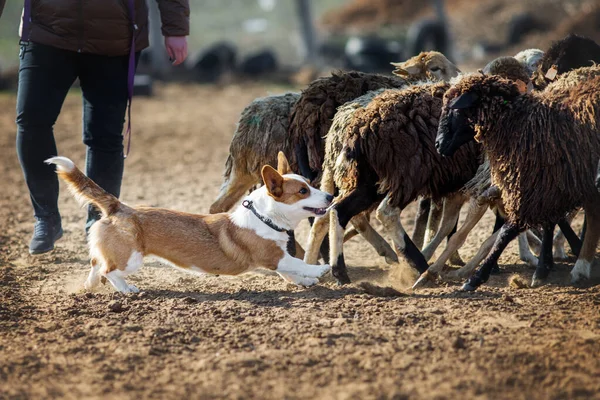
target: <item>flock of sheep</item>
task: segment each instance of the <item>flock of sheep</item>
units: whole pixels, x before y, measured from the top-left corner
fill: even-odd
[[[545,51],[529,48],[512,57],[499,57],[477,73],[464,74],[440,52],[427,52],[395,65],[394,76],[342,71],[316,80],[301,92],[255,99],[243,112],[231,144],[222,189],[210,212],[226,212],[250,189],[260,182],[260,168],[265,164],[276,165],[278,150],[284,151],[294,170],[337,197],[328,213],[312,222],[306,252],[296,243],[296,255],[315,265],[320,255],[331,264],[333,276],[341,283],[350,283],[343,256],[343,242],[359,233],[390,263],[402,257],[421,274],[414,288],[431,279],[469,278],[462,290],[473,290],[487,281],[507,243],[518,237],[520,258],[536,268],[531,285],[543,283],[553,265],[553,259],[565,259],[565,238],[578,259],[571,273],[572,282],[589,277],[600,232],[600,85],[600,46],[591,40],[571,34]],[[457,251],[489,207],[496,213],[496,224],[474,258],[465,264]],[[412,239],[399,222],[402,210],[414,200],[419,202]],[[580,208],[586,212],[582,240],[572,230],[569,223]],[[393,247],[372,228],[368,219],[373,211],[392,241]],[[447,247],[430,267],[428,261],[447,236]],[[459,211],[468,202],[466,221],[457,229]],[[462,266],[447,273],[442,270],[447,262]],[[561,231],[553,235],[557,223]]]

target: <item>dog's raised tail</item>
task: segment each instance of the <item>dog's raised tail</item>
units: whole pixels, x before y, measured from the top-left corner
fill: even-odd
[[[48,164],[53,164],[57,166],[57,175],[67,183],[69,189],[76,199],[83,205],[92,204],[98,208],[105,217],[115,213],[119,208],[121,204],[117,198],[104,190],[79,170],[71,160],[65,157],[56,156],[44,161]]]

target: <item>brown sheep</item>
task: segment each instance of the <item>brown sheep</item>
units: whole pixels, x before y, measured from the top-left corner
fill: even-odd
[[[210,213],[226,212],[253,186],[262,181],[260,172],[263,165],[277,166],[277,155],[280,150],[291,160],[293,152],[288,138],[289,118],[292,108],[300,97],[300,93],[285,93],[285,94],[255,99],[243,110],[238,125],[231,142],[225,168],[224,179],[218,198],[210,207]],[[290,165],[295,172],[295,165]]]
[[[402,209],[419,196],[430,197],[436,201],[457,192],[475,173],[479,165],[478,146],[474,144],[465,147],[453,157],[442,157],[435,150],[434,144],[444,91],[450,87],[447,83],[430,83],[409,87],[403,90],[387,90],[377,96],[365,107],[356,110],[351,123],[344,131],[344,148],[340,153],[333,168],[335,185],[341,189],[331,213],[330,235],[332,272],[341,283],[349,282],[344,263],[340,240],[343,229],[352,217],[375,206],[383,199],[377,210],[377,217],[391,236],[397,252],[408,260],[410,264],[422,272],[428,267],[423,256],[412,242],[401,226],[399,216]],[[452,203],[460,208],[463,198]]]
[[[508,243],[522,230],[531,226],[543,226],[546,234],[571,211],[581,206],[585,209],[588,225],[583,246],[571,274],[573,283],[590,275],[591,265],[600,233],[600,196],[594,184],[600,151],[600,67],[596,66],[577,70],[563,75],[541,92],[524,93],[516,83],[497,76],[472,76],[460,81],[447,92],[444,98],[444,112],[440,125],[436,146],[441,153],[450,156],[464,144],[476,140],[481,143],[489,159],[493,184],[498,186],[507,215],[507,221],[500,231],[491,252],[482,265],[463,287],[463,290],[474,290],[488,279],[491,268]],[[545,264],[551,265],[551,254],[541,254],[548,262],[540,262],[533,279],[543,279],[549,274]]]

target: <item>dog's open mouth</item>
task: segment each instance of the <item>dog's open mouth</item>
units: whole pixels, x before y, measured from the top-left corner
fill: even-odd
[[[328,208],[319,208],[303,207],[304,209],[313,213],[317,215],[323,215],[326,213],[327,209]]]

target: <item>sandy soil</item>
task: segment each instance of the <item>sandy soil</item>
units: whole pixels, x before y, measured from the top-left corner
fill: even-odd
[[[338,287],[330,278],[310,290],[292,287],[273,274],[259,272],[234,278],[189,276],[151,259],[131,281],[144,291],[123,297],[107,286],[92,294],[81,290],[89,266],[83,229],[85,213],[64,190],[60,202],[65,235],[53,253],[32,258],[26,251],[33,224],[29,202],[14,150],[14,95],[0,95],[0,338],[0,398],[191,398],[448,399],[464,398],[527,399],[600,398],[600,267],[592,280],[574,288],[566,283],[574,259],[558,264],[548,285],[534,289],[513,289],[506,283],[513,272],[529,279],[533,271],[520,263],[514,243],[500,260],[503,272],[474,294],[459,293],[457,285],[443,285],[394,297],[377,297],[364,293],[358,286]],[[126,202],[168,207],[198,213],[206,212],[218,189],[229,142],[240,110],[254,98],[282,88],[258,86],[223,87],[170,86],[159,88],[156,98],[135,100],[133,148],[126,165],[122,197]],[[361,238],[355,238],[346,245],[346,258],[353,280],[374,281],[403,288],[411,274],[402,266],[388,266]],[[80,99],[74,94],[67,99],[56,129],[60,152],[81,164],[84,152],[80,137]],[[467,260],[491,229],[491,215],[487,215],[460,252]],[[412,207],[402,215],[407,227],[412,227]],[[305,223],[298,233],[303,241],[308,230]]]

